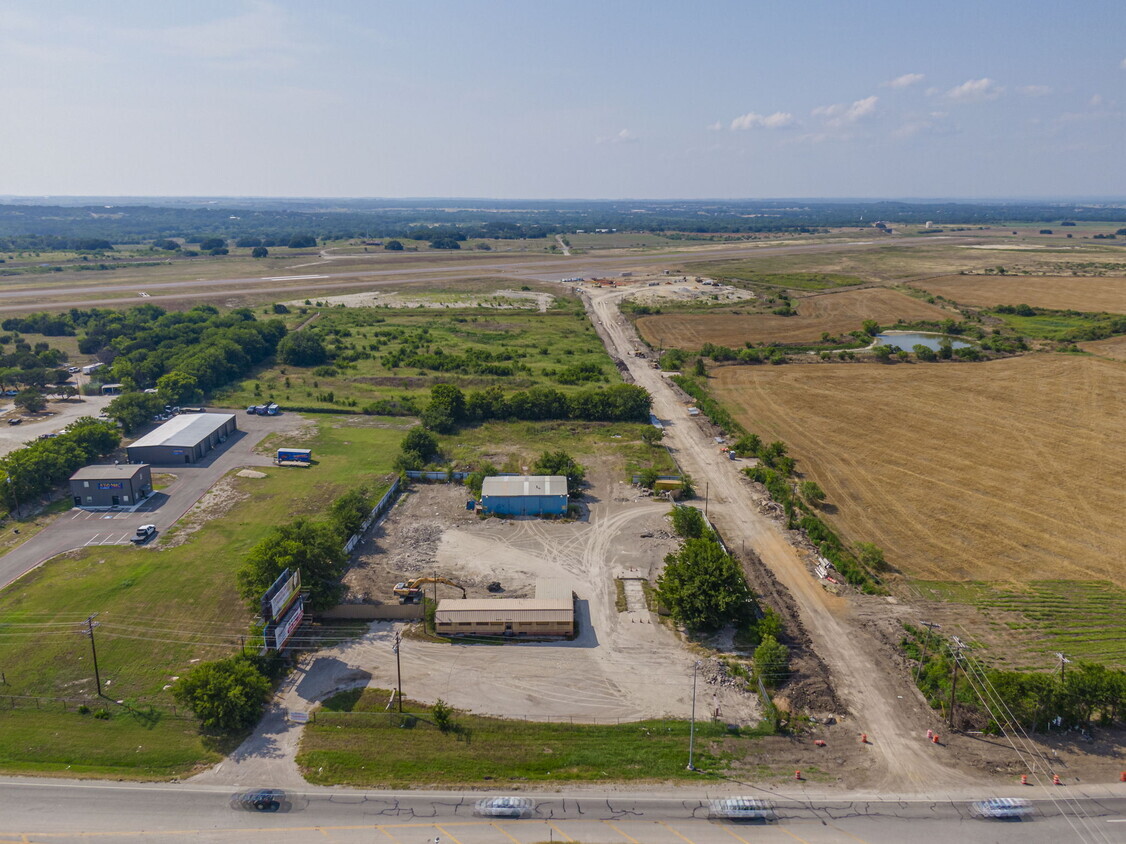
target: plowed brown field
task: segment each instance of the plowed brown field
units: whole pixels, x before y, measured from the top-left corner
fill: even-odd
[[[881,287],[809,296],[796,301],[797,316],[784,317],[767,314],[740,315],[727,313],[707,314],[672,314],[641,317],[636,323],[644,339],[654,347],[697,350],[706,342],[741,348],[745,342],[813,343],[819,341],[823,331],[836,335],[859,329],[864,320],[873,319],[881,323],[893,323],[899,320],[940,320],[958,315],[896,291]]]
[[[1122,528],[1126,505],[1126,365],[1104,359],[1033,355],[978,364],[823,365],[804,367],[725,367],[714,372],[713,389],[743,423],[766,440],[782,439],[798,459],[798,470],[822,485],[833,508],[828,520],[850,541],[872,541],[884,549],[889,562],[909,575],[933,580],[1120,579],[1126,572],[1126,532]]]
[[[1025,304],[1035,307],[1092,312],[1126,313],[1126,277],[1016,276],[969,276],[953,275],[916,282],[911,285],[962,304],[984,307]]]

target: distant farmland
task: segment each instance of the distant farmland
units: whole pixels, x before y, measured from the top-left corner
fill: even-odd
[[[783,439],[798,460],[798,469],[826,489],[828,503],[837,509],[828,518],[850,541],[869,540],[884,548],[889,562],[909,576],[931,580],[1011,581],[1076,579],[1121,581],[1126,548],[1121,516],[1126,512],[1126,367],[1113,361],[1079,357],[1036,355],[977,364],[825,365],[805,367],[725,367],[714,371],[713,390],[748,428],[766,439]]]
[[[1025,304],[1041,308],[1095,312],[1126,313],[1126,277],[1020,276],[971,276],[953,275],[915,282],[911,285],[962,304],[984,307]]]
[[[636,323],[644,339],[654,347],[696,350],[706,342],[741,348],[745,342],[773,342],[795,344],[818,342],[825,331],[835,336],[859,329],[864,320],[873,319],[882,324],[890,324],[900,320],[941,320],[959,315],[893,290],[880,287],[811,296],[796,301],[797,316],[785,317],[768,314],[668,314],[641,317]]]

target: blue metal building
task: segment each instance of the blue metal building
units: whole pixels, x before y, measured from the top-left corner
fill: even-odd
[[[568,502],[566,476],[493,476],[485,479],[482,486],[482,506],[487,512],[502,515],[566,515]]]

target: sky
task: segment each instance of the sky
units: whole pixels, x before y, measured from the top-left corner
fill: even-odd
[[[508,0],[384,2],[380,0],[0,0],[0,195],[588,198],[1126,198],[1126,1],[977,0],[935,3],[849,0],[630,2],[626,0]]]

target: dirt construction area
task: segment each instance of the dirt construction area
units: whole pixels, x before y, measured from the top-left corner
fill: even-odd
[[[859,329],[864,320],[873,319],[882,324],[893,323],[900,319],[907,321],[957,319],[959,315],[887,288],[868,288],[812,295],[796,300],[797,316],[784,317],[771,314],[735,314],[731,313],[671,314],[641,317],[637,321],[637,328],[646,341],[655,348],[678,348],[695,351],[705,343],[741,348],[746,342],[812,343],[820,341],[823,332],[836,336]]]
[[[655,580],[666,554],[675,547],[667,517],[669,503],[647,498],[625,483],[602,477],[596,483],[583,517],[574,521],[492,518],[481,520],[465,510],[466,490],[457,485],[414,485],[359,552],[359,562],[345,579],[352,594],[396,603],[390,591],[395,582],[421,575],[438,575],[464,585],[470,598],[528,597],[539,578],[558,578],[569,582],[576,595],[577,637],[572,641],[497,645],[444,643],[413,636],[404,639],[401,650],[404,696],[429,702],[440,697],[456,708],[484,714],[540,720],[572,719],[578,722],[608,722],[667,716],[683,718],[690,714],[693,664],[698,657],[675,630],[634,600],[624,612],[617,611],[615,578]],[[719,661],[704,658],[699,679],[697,710],[733,723],[755,723],[760,717],[758,698],[726,674]],[[367,636],[321,653],[370,674],[370,685],[393,689],[397,678],[391,643],[397,624],[375,623]],[[458,589],[438,584],[438,598],[461,597]],[[493,596],[485,587],[496,580],[505,591]]]
[[[826,490],[830,522],[852,541],[872,541],[884,550],[889,563],[912,577],[939,580],[1019,581],[1041,579],[1119,579],[1126,546],[1120,523],[1126,500],[1121,480],[1126,474],[1126,368],[1114,361],[1058,355],[1035,355],[977,364],[829,365],[814,367],[723,367],[714,371],[714,391],[749,429],[765,440],[785,440],[803,472]]]

